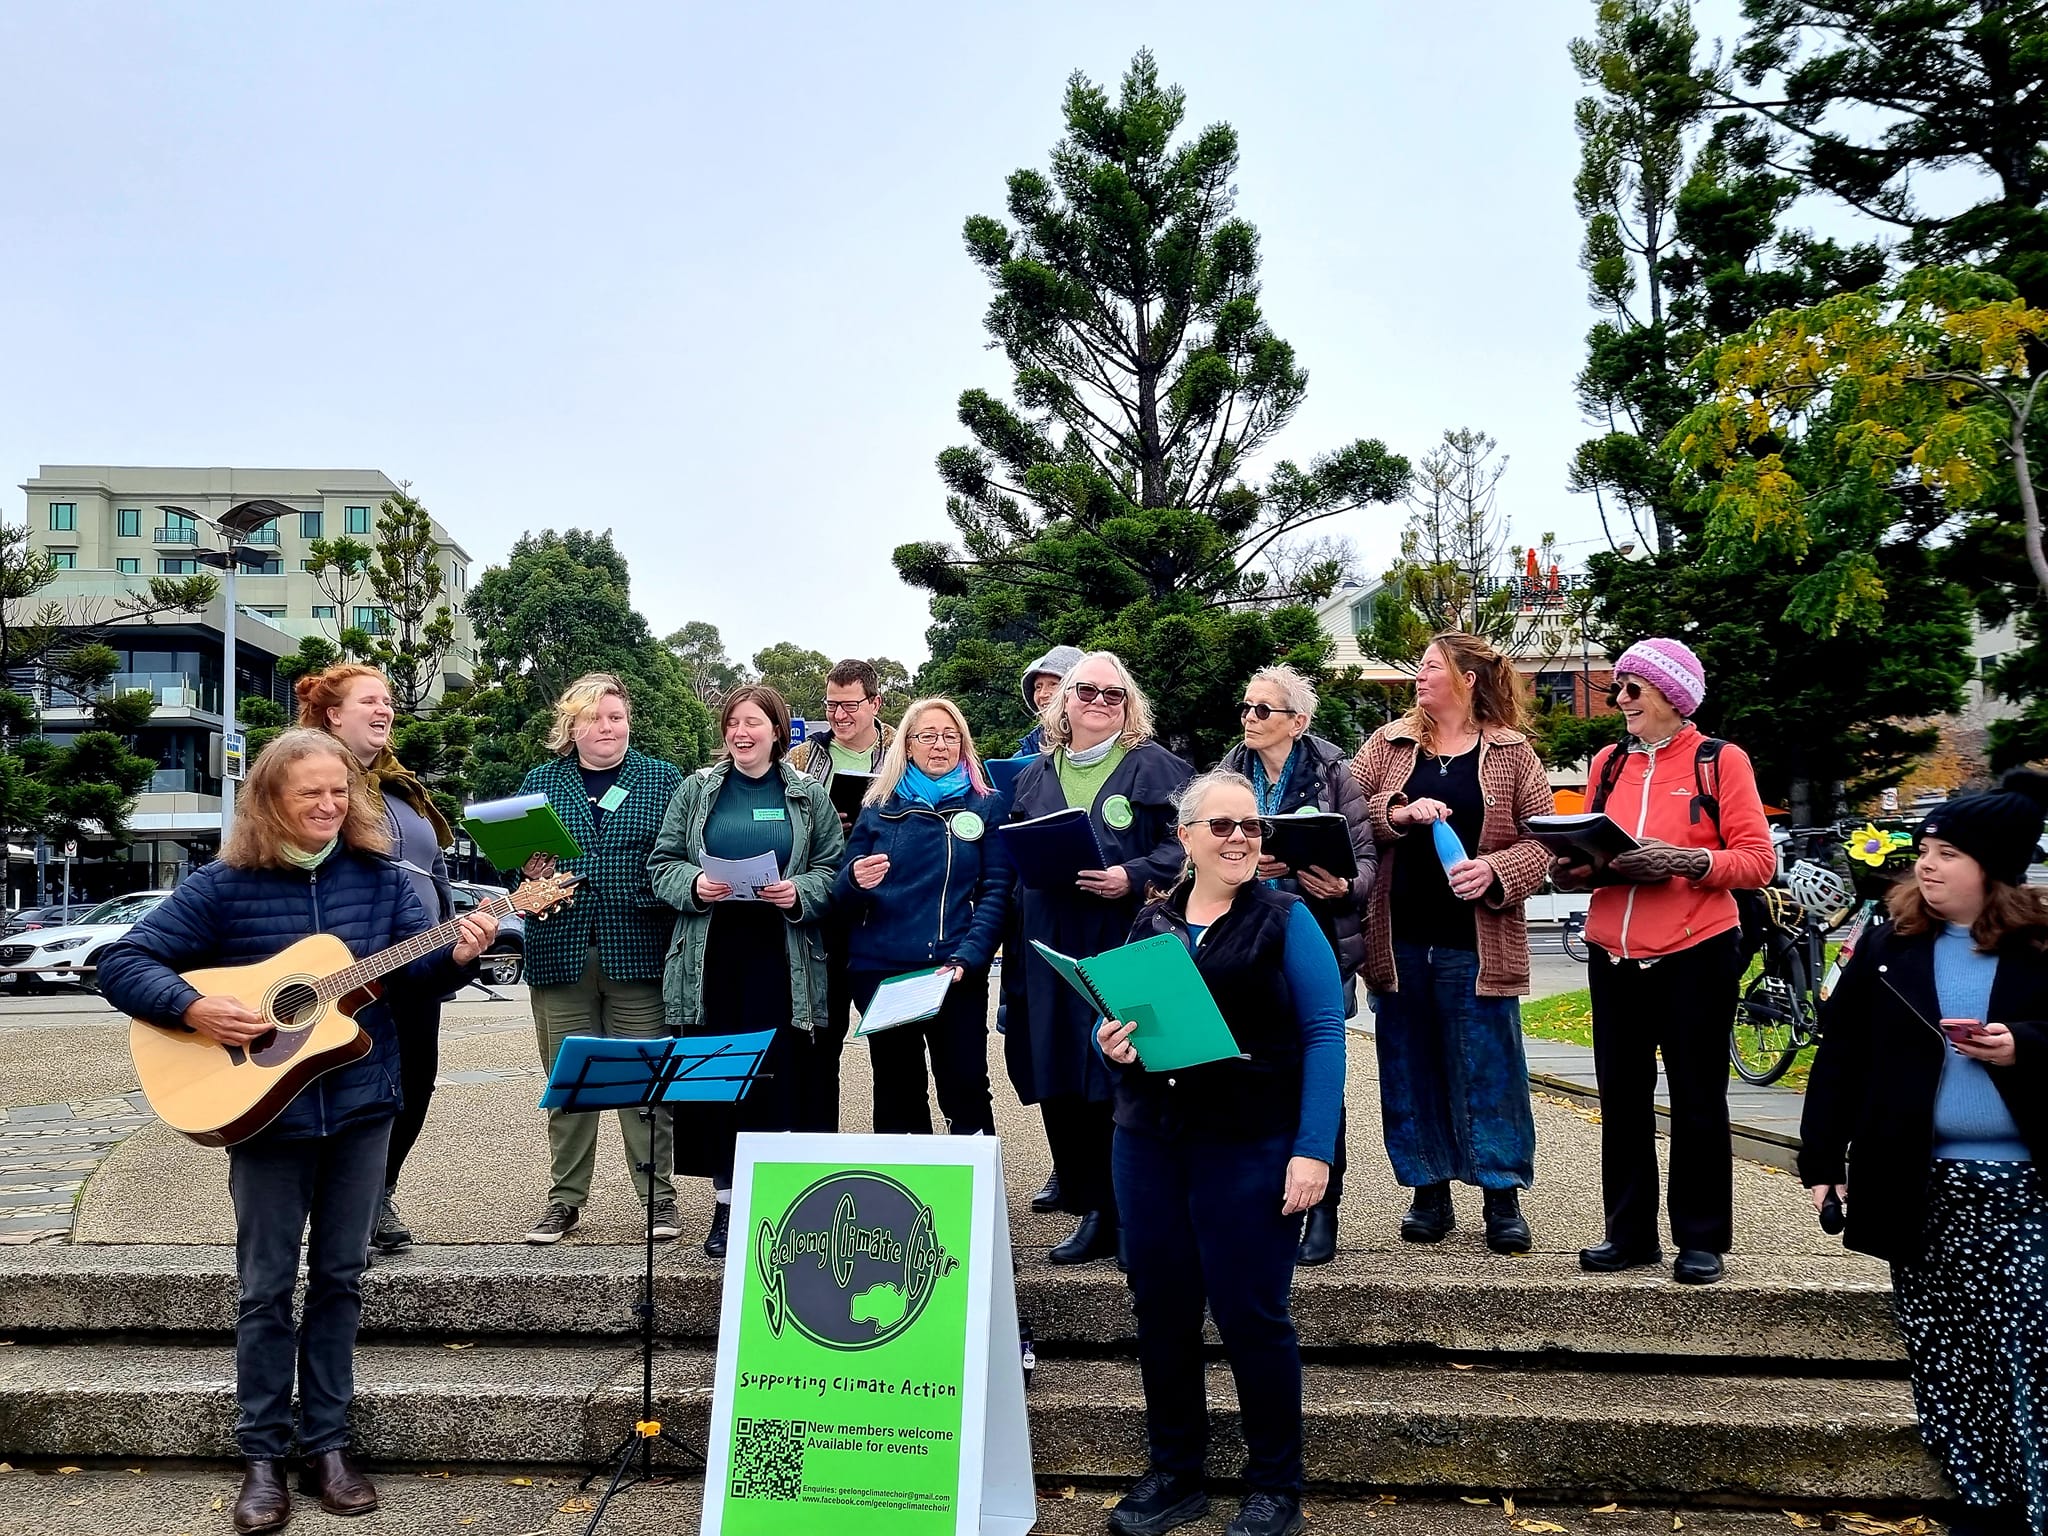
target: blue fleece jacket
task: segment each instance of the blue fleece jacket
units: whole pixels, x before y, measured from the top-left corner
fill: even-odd
[[[856,971],[904,971],[953,961],[975,970],[988,968],[1001,938],[1011,899],[1013,870],[996,829],[1008,816],[1004,796],[971,791],[933,808],[897,793],[881,806],[865,805],[848,839],[832,898],[847,927],[849,965]],[[885,879],[872,890],[862,890],[854,878],[855,861],[879,853],[891,859]]]

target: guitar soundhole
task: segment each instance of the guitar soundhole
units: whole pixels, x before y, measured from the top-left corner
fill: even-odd
[[[320,1006],[317,994],[312,987],[303,983],[294,982],[282,987],[273,1000],[271,1011],[281,1029],[294,1029],[313,1023]]]

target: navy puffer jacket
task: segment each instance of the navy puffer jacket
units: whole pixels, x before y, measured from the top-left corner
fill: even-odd
[[[1010,905],[1013,868],[996,830],[1009,816],[1005,796],[971,790],[934,808],[897,792],[881,805],[865,805],[848,838],[833,894],[833,906],[846,926],[849,963],[861,971],[908,970],[955,961],[972,970],[987,970],[1001,939]],[[856,858],[886,853],[891,862],[884,880],[872,890],[861,889],[852,873]]]
[[[181,1028],[184,1012],[201,995],[178,975],[182,971],[264,961],[316,931],[335,935],[360,959],[432,926],[405,872],[379,856],[339,849],[314,871],[238,869],[216,861],[190,876],[142,922],[98,957],[98,988],[118,1010],[162,1026]],[[395,1115],[400,1103],[397,1038],[390,1011],[381,1000],[357,1012],[357,1022],[372,1036],[373,1050],[362,1059],[315,1079],[257,1138],[302,1139],[329,1135],[347,1127]],[[457,967],[446,948],[390,975],[384,983],[393,992],[427,998],[443,996],[472,980],[476,966]]]

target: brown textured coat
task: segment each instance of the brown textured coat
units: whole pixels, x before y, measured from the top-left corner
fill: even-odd
[[[1503,727],[1486,727],[1480,741],[1479,780],[1486,807],[1476,856],[1494,867],[1497,886],[1477,904],[1478,995],[1496,997],[1525,996],[1530,989],[1530,963],[1523,903],[1545,883],[1552,855],[1542,844],[1522,837],[1527,818],[1554,810],[1553,794],[1538,756],[1522,732]],[[1372,992],[1397,992],[1392,936],[1392,860],[1403,857],[1436,857],[1430,836],[1414,837],[1388,820],[1388,811],[1407,802],[1406,786],[1416,765],[1420,743],[1412,725],[1401,719],[1379,729],[1356,753],[1350,770],[1364,793],[1381,864],[1367,911],[1365,980]]]

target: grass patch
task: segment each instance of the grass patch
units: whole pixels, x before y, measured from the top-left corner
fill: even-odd
[[[1521,1011],[1522,1028],[1527,1035],[1591,1048],[1592,1042],[1590,995],[1588,989],[1578,989],[1523,1004]],[[1793,1064],[1776,1085],[1796,1091],[1805,1091],[1815,1047],[1809,1046],[1799,1052]],[[1840,946],[1837,942],[1829,942],[1826,947],[1826,964],[1833,964]],[[1742,984],[1745,988],[1761,969],[1760,957],[1745,974]],[[1731,1061],[1730,1076],[1736,1077]]]

